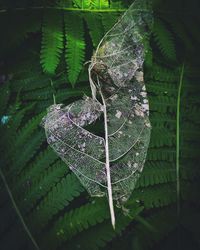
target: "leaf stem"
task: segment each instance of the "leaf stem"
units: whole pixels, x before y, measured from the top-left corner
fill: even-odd
[[[50,79],[52,89],[53,93],[52,96],[53,94],[53,104],[56,104],[56,99],[54,85],[52,79]]]
[[[105,100],[101,91],[100,92],[102,100],[103,104],[104,111],[103,109],[104,115],[104,120],[105,138],[105,142],[106,160],[106,171],[107,181],[108,197],[110,210],[111,220],[112,225],[114,230],[115,230],[115,215],[113,203],[112,190],[111,178],[110,171],[110,167],[109,152],[108,135],[107,116],[107,112]]]
[[[177,214],[178,220],[180,217],[180,114],[181,96],[182,86],[183,82],[184,68],[185,66],[183,62],[183,64],[181,68],[181,70],[179,84],[177,98],[177,104],[176,121],[176,176],[177,200]]]
[[[25,222],[18,208],[14,199],[11,191],[5,178],[3,173],[1,169],[0,170],[0,175],[2,179],[8,193],[14,208],[24,228],[24,229],[28,235],[36,249],[39,250],[39,246],[37,244],[30,231],[25,223]]]
[[[21,7],[13,9],[14,11],[18,11],[33,10],[37,10],[50,9],[57,10],[70,11],[87,12],[124,12],[128,9],[116,9],[118,8],[114,9],[109,8],[107,9],[91,9],[73,8],[57,7],[35,6],[36,7],[31,7],[27,8]],[[2,9],[1,8],[0,13],[4,13],[9,11],[9,9]]]

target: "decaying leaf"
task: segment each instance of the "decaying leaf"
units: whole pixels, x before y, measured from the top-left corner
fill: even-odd
[[[115,218],[113,204],[113,200],[117,200],[119,204],[125,202],[129,197],[143,168],[149,143],[151,126],[149,120],[149,106],[143,76],[143,66],[145,50],[145,44],[148,39],[152,23],[152,15],[148,0],[136,0],[108,33],[104,36],[92,58],[89,68],[89,77],[92,93],[92,97],[87,97],[82,100],[79,100],[65,107],[61,104],[53,105],[49,108],[46,116],[43,121],[48,143],[78,177],[91,196],[101,196],[108,195],[112,223],[114,228],[115,222]],[[104,120],[104,137],[98,136],[88,131],[85,127],[97,121],[102,116]]]

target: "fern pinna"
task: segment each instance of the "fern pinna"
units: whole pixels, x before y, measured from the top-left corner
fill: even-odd
[[[68,104],[72,101],[80,99],[84,94],[90,94],[85,63],[90,57],[100,38],[115,22],[120,13],[128,6],[127,1],[109,1],[110,5],[103,1],[101,7],[97,4],[101,1],[84,1],[84,6],[81,5],[83,1],[56,1],[55,8],[26,9],[21,2],[16,8],[23,8],[22,12],[15,11],[1,12],[0,17],[2,21],[0,25],[6,41],[0,49],[3,60],[0,91],[1,149],[1,171],[26,226],[24,226],[11,201],[4,183],[0,182],[0,236],[2,249],[33,249],[36,245],[41,249],[157,249],[178,249],[177,241],[180,234],[182,239],[179,243],[183,249],[199,249],[198,229],[199,209],[199,135],[199,74],[196,59],[193,55],[198,53],[198,16],[193,23],[187,13],[178,11],[180,2],[169,1],[165,4],[158,2],[155,8],[156,21],[150,43],[152,54],[147,55],[145,71],[145,78],[150,104],[150,119],[152,126],[152,135],[146,163],[143,172],[131,197],[125,207],[129,212],[116,208],[117,225],[115,231],[111,228],[106,198],[91,199],[67,166],[62,163],[47,145],[40,122],[46,108],[53,103],[53,93],[57,102]],[[180,105],[180,126],[179,133],[180,139],[179,157],[180,177],[180,217],[177,221],[177,177],[176,173],[177,139],[176,135],[177,121],[177,98],[183,60],[185,63],[182,82]],[[195,12],[196,6],[191,4],[185,8]],[[72,27],[69,23],[77,17],[79,21]],[[5,1],[1,10],[7,10],[9,6]],[[68,14],[73,17],[67,21]],[[76,38],[77,44],[72,43]]]

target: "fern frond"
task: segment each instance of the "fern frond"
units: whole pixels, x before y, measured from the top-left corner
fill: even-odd
[[[44,112],[43,112],[29,120],[25,125],[25,126],[21,128],[19,132],[17,134],[15,140],[15,145],[13,145],[17,148],[19,148],[24,145],[25,145],[28,139],[32,134],[32,133],[38,129],[41,122],[43,115],[44,117]]]
[[[127,7],[126,6],[126,2],[124,5],[124,1],[119,1],[121,0],[117,1],[110,1],[110,7],[113,8],[118,9]]]
[[[176,97],[177,93],[177,88],[176,84],[171,83],[167,83],[161,82],[163,83],[157,82],[151,82],[149,81],[147,85],[147,89],[149,93],[151,93],[159,95],[167,96]]]
[[[187,22],[187,21],[185,22],[185,20],[182,20],[182,18],[178,16],[173,17],[171,14],[170,19],[168,15],[167,16],[163,15],[162,17],[167,24],[169,24],[171,29],[176,36],[179,43],[185,44],[184,45],[187,51],[191,51],[192,50],[194,45],[192,40],[188,34],[187,29],[185,25]],[[193,24],[190,28],[194,25],[194,21]]]
[[[173,116],[169,115],[170,114],[165,114],[157,112],[152,112],[150,115],[150,120],[152,124],[153,129],[154,128],[158,128],[156,127],[163,129],[161,128],[166,127],[172,129],[176,128],[175,127],[175,124],[176,122]]]
[[[32,111],[33,107],[34,107],[34,103],[30,103],[32,104],[26,106],[25,108],[21,109],[16,112],[15,113],[11,118],[11,121],[9,125],[9,129],[10,131],[14,131],[15,135],[16,135],[17,132],[23,127],[24,119],[25,115],[31,111]]]
[[[90,90],[89,86],[82,87],[78,87],[78,85],[76,88],[60,89],[56,92],[56,98],[58,102],[62,102],[74,97],[81,97],[85,95],[89,95],[90,94]]]
[[[141,201],[144,203],[144,207],[147,209],[153,208],[156,207],[161,207],[166,206],[170,204],[172,204],[176,202],[176,188],[175,183],[171,182],[173,183],[160,184],[137,190],[134,191],[132,195],[132,199]]]
[[[175,61],[176,59],[176,52],[174,40],[173,36],[169,29],[166,26],[162,20],[157,18],[155,21],[154,25],[153,34],[154,39],[156,43],[164,57],[165,57],[170,60]]]
[[[76,197],[80,195],[80,194],[83,190],[83,186],[82,186],[77,178],[74,174],[69,174],[64,178],[56,185],[50,191],[45,198],[41,201],[36,209],[31,213],[29,217],[29,221],[33,228],[43,228],[53,216],[54,215],[65,208],[69,203],[71,201]]]
[[[116,22],[119,17],[119,13],[102,13],[102,22],[104,29],[104,33],[111,29]]]
[[[44,16],[42,31],[42,42],[41,53],[40,58],[43,71],[51,74],[55,73],[55,71],[58,65],[63,48],[63,30],[62,17],[61,12],[54,10],[46,10]]]
[[[104,199],[99,199],[80,207],[67,213],[62,217],[59,218],[53,227],[50,231],[46,236],[49,239],[51,239],[51,244],[49,245],[53,244],[54,248],[54,249],[60,244],[64,241],[68,240],[78,233],[82,232],[83,230],[87,229],[91,226],[93,226],[109,218],[108,208],[106,203]]]
[[[21,174],[18,178],[18,181],[16,185],[15,183],[15,195],[20,201],[24,195],[23,191],[25,188],[29,190],[26,191],[29,191],[32,187],[32,183],[38,183],[41,177],[45,172],[58,158],[58,156],[52,152],[52,149],[48,147],[45,151],[43,151],[35,158],[33,163],[29,166],[26,167],[26,168]]]
[[[50,191],[50,189],[54,187],[61,179],[64,175],[68,173],[69,170],[65,164],[59,161],[58,161],[45,171],[42,177],[38,180],[34,182],[31,181],[29,190],[24,195],[23,200],[20,201],[20,206],[23,210],[24,212],[28,212],[33,208],[37,201],[44,197],[46,193]]]
[[[149,100],[150,104],[150,109],[151,111],[155,111],[163,113],[167,113],[167,111],[173,113],[176,111],[176,99],[172,97],[164,96],[150,96]]]
[[[80,16],[73,13],[65,13],[64,17],[65,25],[66,50],[65,56],[68,70],[68,78],[70,83],[74,86],[77,80],[81,70],[82,69],[85,56],[85,47],[84,34],[83,21],[81,17]]]
[[[163,146],[171,146],[175,145],[175,136],[174,132],[171,132],[167,129],[163,127],[161,128],[153,128],[152,131],[150,143],[150,147],[157,147],[159,148]]]
[[[56,3],[57,6],[63,8],[72,8],[73,6],[73,1],[75,0],[57,0]]]
[[[53,90],[50,86],[46,86],[46,87],[38,89],[33,90],[26,92],[23,93],[22,100],[25,101],[33,101],[48,100],[53,99],[52,94],[53,96]]]
[[[151,81],[152,79],[157,81],[173,83],[173,82],[177,83],[178,79],[178,74],[179,76],[177,69],[173,69],[173,70],[166,67],[161,66],[155,63],[154,62],[152,69],[147,72],[146,77],[148,80],[150,77]],[[147,82],[147,86],[148,88],[148,84]]]
[[[13,165],[11,169],[9,170],[11,171],[13,175],[17,173],[18,174],[21,172],[26,165],[32,158],[40,147],[43,142],[44,142],[45,138],[45,137],[41,130],[40,132],[33,133],[33,136],[30,141],[19,148],[15,148],[16,152],[14,153],[13,154]],[[16,176],[13,177],[16,178]],[[20,154],[20,158],[19,156]]]
[[[164,161],[147,161],[145,165],[144,169],[136,185],[136,188],[141,187],[146,187],[164,183],[171,182],[175,181],[176,179],[175,165],[172,163],[171,163]]]
[[[109,7],[109,0],[92,0],[91,2],[91,6],[96,9],[110,8]]]
[[[168,147],[165,147],[161,148],[149,148],[147,156],[147,159],[150,160],[154,161],[159,160],[169,161],[173,162],[175,159],[175,157],[176,153],[175,148]]]
[[[84,15],[84,18],[87,24],[89,31],[93,44],[94,47],[96,48],[98,44],[103,36],[103,28],[101,19],[101,15],[97,14],[95,14],[91,12]]]
[[[72,246],[75,250],[78,246],[79,247],[84,250],[91,249],[95,250],[99,249],[110,249],[108,245],[108,248],[106,246],[110,241],[114,240],[118,242],[118,239],[114,239],[118,236],[122,236],[121,235],[123,232],[135,217],[142,211],[142,207],[136,206],[137,205],[132,205],[131,210],[129,216],[124,216],[126,215],[119,213],[117,219],[118,219],[118,223],[116,224],[116,228],[117,229],[113,230],[108,220],[106,220],[101,223],[91,227],[74,237],[68,242],[67,241],[67,246]],[[112,246],[114,245],[111,242]]]
[[[82,9],[87,9],[91,8],[92,2],[94,0],[83,0],[85,1],[81,0],[73,0],[73,4],[75,8],[76,7]]]
[[[34,72],[34,75],[31,74],[31,75],[27,77],[23,76],[23,78],[22,80],[18,80],[14,79],[11,81],[11,87],[12,91],[16,91],[17,92],[20,88],[23,91],[31,91],[37,89],[39,89],[45,87],[50,86],[50,82],[49,78],[45,75],[39,74],[38,72]]]

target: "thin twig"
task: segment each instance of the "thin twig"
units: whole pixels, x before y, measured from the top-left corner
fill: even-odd
[[[181,96],[182,86],[183,82],[184,68],[185,67],[184,62],[181,69],[179,84],[177,98],[177,106],[176,123],[176,175],[177,193],[177,212],[178,220],[180,217],[180,158],[179,160],[180,154],[180,114]]]
[[[18,208],[14,199],[11,191],[5,178],[3,173],[1,169],[0,170],[0,175],[2,179],[6,189],[10,198],[14,208],[24,228],[24,229],[28,235],[36,249],[38,250],[40,249],[32,235],[25,222]]]
[[[54,88],[53,82],[52,79],[50,79],[51,85],[53,92],[53,104],[56,104],[56,99],[54,91],[55,91]]]
[[[13,10],[15,11],[19,11],[32,10],[36,10],[51,9],[58,10],[69,11],[86,12],[123,12],[127,10],[125,9],[110,9],[112,8],[104,9],[91,9],[73,8],[57,7],[52,7],[38,6],[34,6],[36,7],[31,7],[27,8],[21,7],[12,9],[13,12]],[[1,9],[0,12],[1,13],[9,12],[11,10],[9,9]]]

